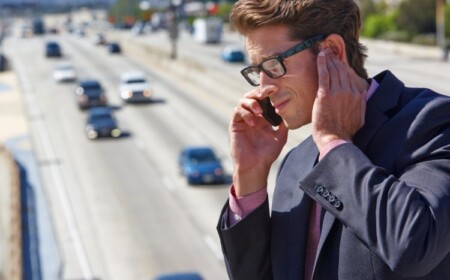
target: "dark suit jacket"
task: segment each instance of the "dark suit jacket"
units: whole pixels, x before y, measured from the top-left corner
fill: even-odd
[[[311,137],[289,152],[283,161],[277,177],[271,215],[267,201],[244,219],[230,228],[227,227],[228,204],[224,207],[218,227],[226,263],[230,279],[258,280],[263,279],[303,279],[307,230],[311,200],[315,200],[325,209],[322,219],[320,241],[314,269],[314,279],[332,280],[399,279],[450,279],[450,99],[426,89],[408,88],[387,70],[374,78],[381,84],[367,104],[365,125],[355,136],[352,144],[344,144],[331,151],[317,164],[318,151]]]

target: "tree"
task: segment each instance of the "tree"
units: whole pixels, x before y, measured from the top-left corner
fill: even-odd
[[[135,19],[137,18],[141,11],[140,10],[137,1],[131,0],[117,0],[110,10],[110,16],[112,16],[116,21],[116,23],[119,23],[132,24]]]
[[[436,13],[436,0],[406,0],[401,3],[399,7],[399,11],[396,21],[399,29],[404,30],[412,34],[419,34],[436,33],[436,23],[435,19]]]

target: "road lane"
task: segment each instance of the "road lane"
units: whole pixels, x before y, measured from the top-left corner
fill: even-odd
[[[73,85],[56,85],[51,79],[51,69],[56,62],[44,59],[31,50],[38,50],[43,41],[36,38],[27,42],[36,46],[24,49],[16,48],[14,58],[27,66],[24,75],[28,76],[46,124],[58,159],[46,159],[44,154],[39,154],[42,161],[54,161],[60,165],[67,187],[91,266],[96,277],[103,279],[144,279],[159,272],[190,270],[198,270],[209,279],[225,279],[223,264],[217,259],[209,241],[213,232],[218,213],[212,214],[206,222],[203,215],[195,216],[197,212],[210,212],[211,208],[206,209],[197,207],[199,200],[195,195],[201,188],[191,191],[177,175],[173,180],[178,192],[168,192],[161,178],[173,178],[177,148],[189,143],[201,142],[197,132],[191,138],[185,130],[191,125],[178,116],[176,120],[168,117],[174,115],[167,103],[158,103],[147,106],[127,106],[117,114],[127,125],[131,136],[117,141],[88,141],[83,133],[84,112],[77,111],[73,95]],[[101,66],[102,61],[92,62],[93,57],[100,57],[98,52],[88,56],[74,52],[62,41],[68,56],[87,75],[99,75],[105,82],[109,96],[113,98],[116,73]],[[66,235],[65,224],[56,222],[56,226],[66,259],[65,279],[80,277],[79,264],[74,263],[73,250],[70,236]],[[53,197],[54,188],[44,164],[42,168],[43,177],[47,181],[49,196]],[[56,198],[50,198],[55,211],[61,207]],[[36,56],[35,65],[27,65],[26,60]],[[183,191],[189,195],[192,201],[186,201]],[[188,111],[193,109],[183,104],[183,109]],[[62,220],[56,212],[54,220]],[[137,146],[138,139],[145,144]],[[225,193],[225,188],[215,188]],[[159,150],[171,153],[153,152]],[[214,194],[209,193],[203,200]],[[172,94],[166,90],[166,96]]]

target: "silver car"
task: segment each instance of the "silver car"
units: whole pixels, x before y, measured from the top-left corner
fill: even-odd
[[[131,102],[147,102],[151,101],[152,94],[152,90],[144,74],[140,72],[127,72],[122,74],[120,78],[119,93],[122,100],[128,103]]]

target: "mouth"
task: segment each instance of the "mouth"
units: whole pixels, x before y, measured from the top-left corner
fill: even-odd
[[[279,114],[280,114],[280,113],[284,108],[287,104],[289,100],[288,100],[281,102],[273,104],[272,104],[275,109],[276,113]]]

